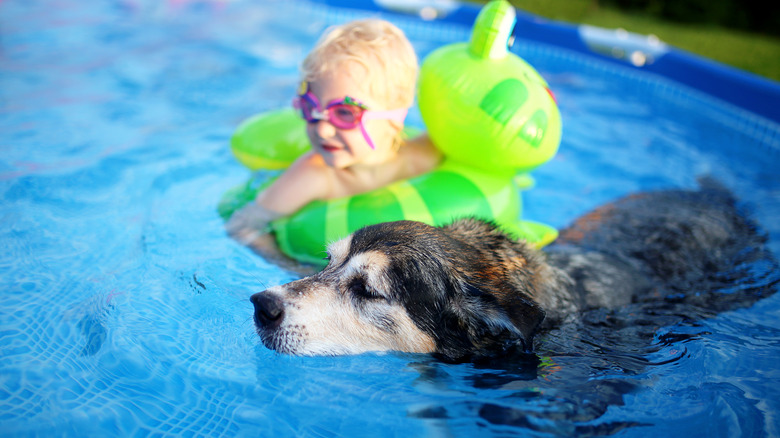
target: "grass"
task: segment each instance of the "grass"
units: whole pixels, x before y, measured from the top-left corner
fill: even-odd
[[[734,30],[711,25],[686,24],[663,21],[652,17],[624,12],[598,5],[598,0],[509,0],[516,8],[553,20],[567,22],[574,24],[586,24],[606,28],[621,28],[634,33],[656,36],[662,41],[677,48],[780,82],[780,38]]]

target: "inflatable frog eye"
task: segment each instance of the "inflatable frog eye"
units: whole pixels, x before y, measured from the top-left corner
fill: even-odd
[[[470,42],[452,44],[436,50],[426,57],[421,68],[418,100],[421,113],[432,141],[450,159],[487,170],[512,168],[517,171],[529,171],[551,159],[557,151],[561,136],[560,113],[545,80],[527,63],[506,48],[516,21],[514,8],[504,0],[495,0],[483,7],[475,22]]]

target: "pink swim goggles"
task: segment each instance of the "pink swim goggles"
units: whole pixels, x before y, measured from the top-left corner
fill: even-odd
[[[403,123],[408,111],[406,108],[380,111],[369,111],[367,106],[356,99],[346,96],[341,100],[333,100],[326,105],[325,110],[321,109],[320,103],[316,96],[312,93],[306,84],[305,88],[306,92],[297,96],[293,102],[293,106],[301,112],[301,116],[309,123],[315,123],[321,120],[326,120],[338,129],[349,130],[359,127],[364,137],[371,149],[376,149],[363,124],[363,120],[380,119],[388,119]]]

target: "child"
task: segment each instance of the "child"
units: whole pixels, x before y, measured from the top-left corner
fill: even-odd
[[[307,133],[313,149],[296,160],[271,186],[259,193],[254,202],[235,212],[226,225],[228,232],[235,238],[263,253],[260,247],[267,247],[270,239],[264,231],[269,221],[294,213],[312,201],[338,198],[370,191],[400,180],[416,176],[432,170],[441,161],[441,155],[425,136],[403,142],[400,136],[405,116],[414,99],[418,69],[416,54],[402,31],[387,21],[376,19],[364,19],[334,27],[322,37],[302,65],[302,84],[294,103],[307,123]]]

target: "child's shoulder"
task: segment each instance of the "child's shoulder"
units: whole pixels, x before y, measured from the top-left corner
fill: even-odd
[[[296,159],[290,166],[287,171],[296,170],[307,170],[316,173],[322,173],[326,171],[328,167],[325,162],[322,156],[312,151],[308,151]]]
[[[310,151],[304,154],[294,161],[281,177],[297,185],[307,185],[310,192],[317,192],[326,191],[332,185],[333,177],[333,169],[328,166],[320,155]]]
[[[401,148],[400,152],[408,170],[409,176],[414,176],[431,171],[442,161],[442,153],[435,147],[427,134],[423,134],[406,142],[405,146]]]

